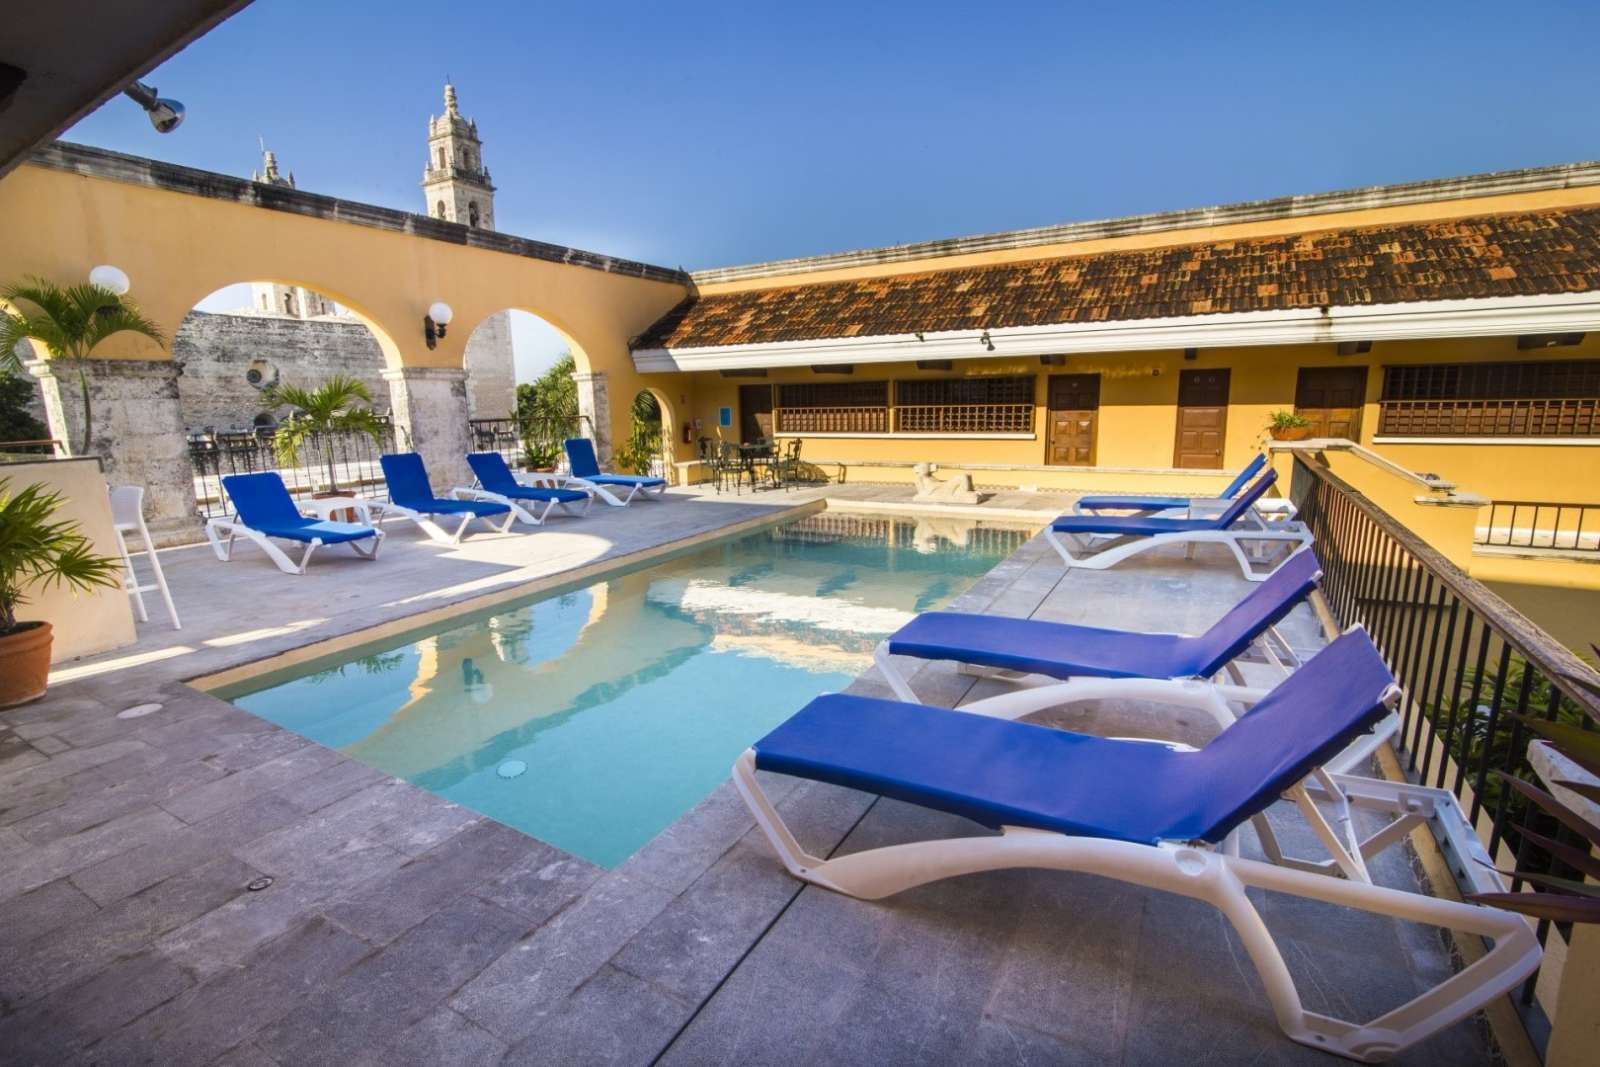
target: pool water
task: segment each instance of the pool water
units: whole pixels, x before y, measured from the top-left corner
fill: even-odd
[[[336,664],[321,663],[232,687],[222,695],[259,716],[605,867],[621,862],[722,783],[740,752],[817,694],[843,688],[870,665],[874,645],[917,613],[944,606],[1028,538],[1030,530],[970,522],[822,513],[726,541],[432,633],[344,654]]]

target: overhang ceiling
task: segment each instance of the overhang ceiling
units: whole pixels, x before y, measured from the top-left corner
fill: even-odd
[[[103,0],[36,0],[8,5],[0,35],[0,177],[7,173],[38,147],[60,135],[75,122],[229,16],[247,6],[250,0],[145,0],[108,3]],[[159,87],[182,100],[183,86]]]

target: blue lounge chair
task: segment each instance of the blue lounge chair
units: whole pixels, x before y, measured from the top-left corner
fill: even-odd
[[[211,519],[206,524],[206,535],[219,560],[230,561],[235,538],[241,536],[259,546],[282,572],[303,575],[315,548],[325,544],[348,544],[360,557],[376,560],[384,535],[384,531],[365,525],[313,519],[300,514],[279,473],[273,472],[224,476],[222,486],[235,511],[235,518]],[[282,549],[273,543],[274,539],[295,542],[306,546],[298,562],[292,561]]]
[[[1074,512],[1080,514],[1104,511],[1129,511],[1141,514],[1155,514],[1168,511],[1187,510],[1198,500],[1204,501],[1208,498],[1160,496],[1103,495],[1082,497],[1074,503]],[[1258,453],[1232,480],[1214,500],[1232,500],[1267,463],[1266,453]]]
[[[572,438],[565,441],[564,445],[570,468],[570,476],[566,484],[591,491],[612,506],[625,507],[637,496],[653,491],[658,497],[663,494],[667,486],[665,478],[624,475],[602,472],[598,463],[593,442],[586,438]],[[625,496],[619,497],[613,490],[628,490]]]
[[[1266,546],[1275,543],[1302,548],[1312,542],[1312,535],[1304,524],[1286,519],[1269,521],[1254,511],[1254,505],[1276,481],[1277,473],[1269,468],[1215,516],[1187,518],[1126,516],[1068,515],[1056,519],[1045,535],[1069,568],[1105,569],[1146,550],[1178,542],[1191,547],[1199,543],[1219,543],[1229,547],[1247,580],[1262,581],[1286,555],[1267,551]],[[1242,544],[1252,545],[1251,555],[1247,556]],[[1265,570],[1255,564],[1268,564]]]
[[[506,505],[517,518],[532,525],[541,525],[557,505],[568,511],[573,504],[584,503],[584,514],[592,504],[594,494],[578,489],[537,487],[520,484],[499,452],[474,452],[467,455],[466,459],[476,479],[474,487],[456,487],[451,493],[459,499],[477,499]],[[536,515],[523,505],[543,503],[545,508]]]
[[[459,543],[470,523],[478,518],[497,532],[507,532],[516,518],[510,507],[502,503],[439,498],[434,496],[423,461],[417,453],[384,454],[379,458],[391,501],[384,512],[412,519],[433,540],[451,544]],[[452,534],[433,521],[432,516],[459,516],[462,520]],[[503,524],[496,526],[488,519],[505,515]]]
[[[1377,651],[1359,629],[1345,633],[1283,682],[1248,715],[1199,750],[1148,742],[1106,739],[924,706],[838,694],[819,697],[748,750],[734,766],[733,780],[774,850],[794,877],[851,896],[874,900],[944,878],[993,870],[1035,868],[1091,873],[1202,900],[1218,908],[1230,922],[1257,971],[1282,1030],[1296,1042],[1355,1059],[1379,1061],[1461,1019],[1516,986],[1541,960],[1532,926],[1514,913],[1374,885],[1365,859],[1404,838],[1420,815],[1444,825],[1478,889],[1495,892],[1499,881],[1450,792],[1327,773],[1321,765],[1383,718],[1399,692]],[[1415,999],[1363,1024],[1305,1011],[1282,954],[1248,894],[1250,887],[1480,935],[1495,942],[1488,954]],[[881,846],[827,859],[806,853],[762,789],[756,771],[794,776],[868,792],[971,820],[1000,833]],[[1239,834],[1282,796],[1293,801],[1332,859],[1325,864],[1247,859],[1240,854]],[[1394,821],[1364,841],[1354,831],[1351,806],[1384,811]]]
[[[1236,661],[1252,653],[1287,675],[1302,663],[1277,626],[1295,607],[1317,593],[1321,570],[1312,550],[1297,553],[1200,635],[1131,632],[1027,619],[952,612],[928,612],[918,616],[877,646],[874,660],[898,699],[912,703],[918,699],[896,657],[959,662],[1001,672],[1013,678],[1039,676],[1057,680],[963,705],[963,711],[1016,719],[1054,706],[1088,700],[1132,698],[1204,710],[1224,728],[1239,716],[1234,706],[1248,707],[1265,696],[1267,691],[1248,687]],[[1213,681],[1225,671],[1233,685]]]

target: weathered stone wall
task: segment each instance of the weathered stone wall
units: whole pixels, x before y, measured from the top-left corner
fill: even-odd
[[[464,355],[467,380],[469,410],[472,418],[502,418],[511,416],[515,408],[515,375],[509,313],[500,311],[479,324],[470,337]]]
[[[263,390],[274,383],[312,388],[338,373],[363,381],[372,393],[374,409],[385,412],[390,405],[388,384],[380,377],[385,363],[375,338],[363,324],[346,319],[301,319],[277,315],[189,313],[173,337],[173,358],[182,367],[179,385],[182,417],[187,432],[251,428],[257,416],[268,411],[260,396]],[[259,381],[251,381],[253,369],[259,374]],[[284,408],[271,412],[281,418]]]

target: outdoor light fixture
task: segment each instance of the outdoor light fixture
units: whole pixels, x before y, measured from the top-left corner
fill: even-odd
[[[424,334],[426,345],[430,350],[436,347],[437,340],[442,339],[446,336],[446,329],[453,316],[453,309],[441,300],[430,305],[424,319]]]
[[[925,340],[924,334],[921,332],[916,332],[914,335],[919,342],[924,342]]]
[[[185,108],[183,104],[175,100],[159,97],[157,89],[135,80],[122,91],[125,95],[140,105],[147,113],[153,127],[161,134],[170,133],[181,125],[185,116]]]
[[[110,291],[118,296],[125,295],[129,290],[131,285],[129,277],[123,270],[113,265],[103,264],[95,267],[89,272],[88,281],[93,285]]]
[[[982,334],[980,340],[986,347],[988,351],[995,351],[995,346],[991,339],[989,331],[985,329]]]
[[[1187,361],[1193,361],[1198,359],[1199,349],[1196,347],[1188,347],[1183,350],[1183,358]]]
[[[1371,352],[1373,342],[1369,340],[1341,341],[1336,346],[1336,354],[1340,356],[1347,356]]]

